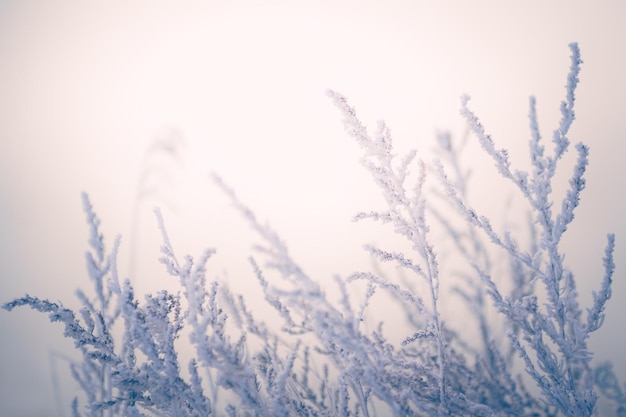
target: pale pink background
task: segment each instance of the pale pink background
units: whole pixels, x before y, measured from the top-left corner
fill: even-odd
[[[472,94],[471,105],[500,146],[508,148],[517,167],[527,167],[528,96],[535,93],[543,135],[548,139],[557,122],[569,61],[568,42],[579,41],[584,62],[572,141],[584,141],[592,147],[587,190],[563,248],[569,251],[566,260],[577,275],[584,302],[599,280],[606,232],[617,232],[617,276],[605,327],[591,344],[599,359],[614,359],[621,375],[626,377],[624,322],[626,213],[623,154],[626,128],[623,121],[626,92],[626,3],[619,1],[346,1],[216,1],[143,2],[18,1],[0,0],[0,303],[27,293],[75,305],[73,289],[87,284],[83,261],[87,234],[79,193],[89,191],[110,248],[116,232],[123,235],[119,269],[143,291],[171,285],[156,262],[159,241],[150,207],[162,205],[177,252],[199,254],[204,246],[218,247],[218,255],[210,264],[210,276],[228,280],[233,289],[258,297],[246,259],[255,238],[208,179],[208,171],[218,171],[262,219],[267,219],[289,244],[293,255],[309,273],[330,284],[332,273],[344,275],[369,264],[359,245],[368,241],[384,242],[386,237],[369,235],[370,228],[349,222],[355,212],[380,207],[377,192],[358,163],[359,149],[343,131],[339,114],[324,93],[328,87],[344,93],[371,127],[382,117],[389,123],[400,151],[416,147],[429,160],[436,131],[448,129],[458,137],[465,131],[458,112],[460,94]],[[33,311],[0,312],[0,416],[67,416],[72,387],[62,356],[72,354],[72,343],[61,336],[62,328]],[[493,179],[496,171],[477,151],[470,150],[467,162],[475,166],[474,202],[483,211],[503,220],[502,203],[508,196]],[[173,128],[181,131],[180,164],[160,151],[147,152],[155,137],[167,137]],[[136,198],[140,175],[150,169],[159,174],[148,179],[157,191],[140,200]],[[57,404],[51,374],[61,380]],[[571,154],[564,162],[569,175],[573,159]]]

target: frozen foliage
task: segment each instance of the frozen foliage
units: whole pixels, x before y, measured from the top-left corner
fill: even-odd
[[[357,214],[355,220],[371,220],[390,225],[411,249],[404,252],[367,245],[366,249],[378,262],[394,264],[405,279],[403,283],[379,271],[360,271],[336,282],[342,297],[335,303],[289,254],[286,245],[272,229],[261,223],[218,176],[213,178],[264,242],[258,248],[264,268],[252,257],[249,262],[267,301],[283,321],[278,329],[256,320],[242,297],[231,293],[220,282],[208,280],[206,266],[214,251],[208,249],[197,258],[177,256],[167,234],[161,213],[155,210],[163,241],[161,262],[179,282],[183,293],[173,295],[164,291],[138,299],[129,280],[120,281],[115,263],[121,240],[118,236],[107,254],[97,218],[86,194],[83,198],[90,234],[87,268],[95,291],[93,297],[78,291],[83,308],[76,313],[58,304],[26,295],[3,305],[7,310],[26,305],[62,323],[84,358],[71,368],[85,395],[73,403],[73,416],[456,416],[588,416],[598,413],[599,394],[611,402],[615,415],[626,415],[626,396],[609,363],[593,367],[587,344],[589,336],[603,325],[605,304],[612,294],[614,235],[609,235],[604,260],[604,272],[591,306],[585,309],[579,305],[574,276],[565,266],[559,244],[571,221],[585,183],[588,149],[583,143],[575,146],[578,158],[565,196],[556,214],[551,198],[552,182],[560,160],[569,147],[568,133],[574,118],[574,97],[581,62],[577,45],[571,44],[572,57],[559,124],[552,137],[554,151],[547,155],[539,132],[534,99],[530,99],[530,149],[532,172],[513,170],[506,150],[497,147],[463,97],[461,114],[499,172],[517,188],[532,210],[530,247],[522,249],[510,232],[499,232],[468,203],[466,172],[459,159],[460,151],[447,133],[438,136],[440,159],[428,165],[413,152],[400,159],[395,156],[389,129],[382,122],[371,136],[343,96],[330,90],[329,95],[343,114],[347,131],[364,150],[362,162],[383,194],[385,209]],[[389,293],[406,315],[411,328],[402,342],[394,343],[384,333],[382,323],[370,331],[364,323],[376,291]],[[440,305],[453,298],[463,300],[475,318],[478,340],[447,327]],[[469,266],[460,278],[440,264],[430,226],[446,231],[453,249]],[[459,225],[441,214],[440,202],[449,202],[466,221]],[[430,195],[426,193],[427,174],[433,175],[442,193]],[[494,250],[508,262],[504,280],[495,265]],[[364,296],[356,302],[350,286],[358,287],[365,284]],[[187,339],[194,352],[184,359],[181,348]],[[444,280],[453,283],[450,295],[439,290]],[[495,309],[503,319],[497,322],[489,318],[488,309]],[[281,277],[275,282],[266,277],[268,271]]]

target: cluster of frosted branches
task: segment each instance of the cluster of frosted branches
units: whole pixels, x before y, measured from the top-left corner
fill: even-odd
[[[263,241],[256,249],[264,263],[250,257],[251,271],[257,278],[267,303],[275,310],[280,323],[272,326],[258,320],[240,295],[232,294],[219,281],[207,279],[207,264],[214,252],[206,249],[198,259],[176,256],[159,209],[155,211],[163,242],[161,260],[169,274],[180,282],[181,295],[161,291],[138,300],[129,279],[119,281],[116,258],[121,243],[118,236],[107,256],[98,220],[86,195],[83,202],[90,230],[87,269],[95,290],[92,298],[80,290],[77,294],[84,307],[77,313],[58,304],[26,295],[2,306],[7,310],[26,305],[61,323],[82,354],[82,361],[71,366],[85,397],[73,402],[73,416],[377,416],[589,416],[596,413],[599,392],[612,402],[618,415],[626,411],[626,396],[609,363],[593,368],[586,340],[603,324],[605,305],[612,292],[614,236],[610,234],[604,260],[604,278],[586,313],[579,305],[573,273],[566,268],[558,245],[572,220],[585,184],[588,148],[581,143],[569,188],[555,216],[550,195],[558,163],[569,147],[568,133],[574,118],[574,94],[581,62],[576,44],[571,44],[572,60],[560,125],[553,134],[554,153],[545,156],[532,98],[530,112],[532,173],[512,170],[506,150],[499,150],[463,97],[461,113],[498,170],[527,199],[531,212],[529,249],[521,249],[510,232],[498,233],[487,218],[478,214],[468,202],[468,176],[456,144],[448,134],[438,135],[440,159],[431,165],[416,159],[416,151],[397,159],[389,130],[383,122],[371,136],[345,98],[334,91],[328,94],[343,113],[347,131],[365,151],[361,161],[384,196],[385,209],[357,214],[354,220],[372,220],[389,225],[410,247],[406,252],[366,244],[365,249],[377,262],[393,264],[404,281],[400,283],[379,270],[355,272],[345,279],[335,278],[341,299],[332,301],[316,281],[306,273],[290,255],[279,235],[257,218],[216,174],[213,179]],[[408,328],[402,342],[389,341],[381,323],[370,327],[377,291],[388,294],[407,318]],[[478,342],[446,325],[441,305],[460,296],[476,319]],[[446,231],[453,251],[466,261],[468,273],[452,274],[440,266],[441,258],[429,226],[435,222]],[[506,254],[509,283],[494,280],[493,248]],[[443,215],[435,202],[443,199],[459,212],[466,221],[460,227]],[[432,197],[425,186],[429,172],[434,172],[442,191]],[[498,340],[502,332],[489,317],[489,308],[500,313],[508,339]],[[351,286],[366,285],[364,296],[355,304]],[[190,357],[182,360],[181,346],[193,346]],[[439,289],[444,280],[450,280],[451,294]],[[121,329],[121,341],[112,337]]]
[[[550,196],[557,165],[569,146],[568,131],[574,119],[574,101],[581,61],[577,44],[570,45],[572,63],[566,86],[566,98],[561,105],[561,122],[553,134],[554,151],[552,156],[545,156],[538,127],[534,97],[530,101],[530,121],[531,131],[530,152],[533,172],[512,171],[506,150],[498,150],[478,119],[467,107],[469,97],[464,97],[461,112],[485,151],[494,161],[499,173],[513,183],[528,202],[534,214],[534,223],[538,229],[537,241],[530,252],[520,249],[509,232],[500,236],[492,227],[488,219],[479,215],[467,205],[445,173],[441,164],[437,165],[439,176],[449,197],[465,217],[468,223],[484,231],[494,244],[504,249],[532,281],[541,280],[547,301],[542,309],[535,293],[505,297],[486,271],[478,266],[474,265],[496,307],[521,334],[509,333],[513,347],[525,364],[526,370],[542,391],[545,401],[567,416],[587,416],[593,413],[598,398],[593,388],[592,355],[587,348],[587,338],[602,325],[605,305],[611,294],[611,285],[614,268],[613,258],[614,235],[609,234],[604,263],[605,271],[599,294],[594,292],[594,303],[587,311],[586,320],[578,303],[574,277],[563,263],[564,255],[558,250],[561,238],[574,218],[574,213],[585,185],[584,173],[588,163],[588,147],[580,143],[576,145],[578,156],[568,190],[561,204],[561,211],[554,217]]]

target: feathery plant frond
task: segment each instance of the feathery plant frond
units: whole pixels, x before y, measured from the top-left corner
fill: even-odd
[[[380,251],[370,250],[384,260],[393,259],[398,265],[412,270],[427,281],[430,291],[431,310],[429,313],[435,337],[437,341],[440,385],[439,401],[442,410],[446,408],[445,354],[443,328],[438,308],[439,290],[439,271],[436,254],[428,238],[429,229],[425,214],[426,203],[423,193],[426,170],[424,161],[418,160],[419,174],[411,196],[407,194],[405,183],[408,173],[408,168],[417,154],[413,151],[405,156],[397,168],[392,165],[394,159],[391,134],[384,122],[380,122],[375,136],[371,138],[356,116],[354,108],[350,107],[344,97],[332,90],[327,93],[343,113],[345,127],[361,147],[366,150],[361,162],[371,173],[376,184],[380,187],[387,204],[388,211],[382,213],[362,214],[357,215],[356,220],[371,218],[375,220],[386,219],[393,224],[395,232],[405,237],[411,243],[422,263],[421,267],[401,254],[387,255]],[[416,335],[424,332],[419,330]]]

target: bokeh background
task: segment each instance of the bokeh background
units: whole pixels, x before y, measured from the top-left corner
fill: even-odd
[[[209,178],[209,172],[218,172],[256,212],[283,236],[293,255],[310,274],[329,282],[334,273],[344,276],[370,262],[359,246],[367,241],[385,241],[365,226],[349,222],[355,212],[380,207],[378,193],[359,163],[359,147],[344,133],[339,113],[325,94],[327,87],[345,94],[368,126],[383,118],[390,126],[400,153],[416,147],[427,161],[431,156],[436,132],[448,130],[458,139],[466,131],[458,111],[462,93],[472,95],[471,105],[499,146],[509,149],[514,165],[528,167],[528,97],[534,93],[545,139],[557,125],[569,60],[568,42],[578,41],[584,61],[577,98],[577,119],[570,136],[591,146],[588,186],[564,244],[567,264],[576,272],[584,302],[599,282],[606,232],[617,232],[617,274],[605,326],[591,343],[598,360],[613,360],[620,376],[626,377],[624,318],[626,210],[624,151],[626,79],[626,3],[622,1],[389,1],[220,1],[138,2],[22,1],[2,0],[0,10],[0,303],[28,293],[74,306],[74,288],[88,286],[83,262],[88,234],[79,193],[87,190],[99,215],[109,249],[117,232],[123,235],[119,258],[121,275],[131,277],[139,292],[174,286],[157,263],[159,238],[151,207],[161,205],[177,253],[199,254],[204,247],[219,248],[208,273],[255,299],[254,279],[246,260],[256,239]],[[24,309],[12,312],[0,311],[0,416],[67,416],[74,389],[65,365],[73,346],[43,315]],[[512,195],[496,181],[493,165],[470,145],[464,161],[474,169],[472,198],[479,210],[510,222],[515,215],[503,213]],[[576,156],[570,154],[564,161],[563,187]]]

